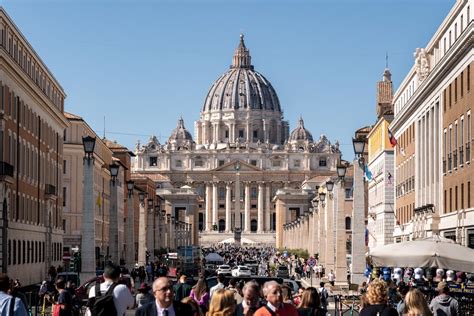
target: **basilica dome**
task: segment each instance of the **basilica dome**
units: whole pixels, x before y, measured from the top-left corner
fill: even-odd
[[[302,118],[300,118],[299,121],[298,127],[295,128],[291,133],[289,138],[289,142],[307,141],[311,143],[313,142],[313,138],[311,133],[304,127],[304,122]]]
[[[172,146],[173,148],[178,149],[188,149],[192,146],[193,140],[192,136],[189,131],[185,128],[183,118],[180,118],[178,121],[177,127],[172,131],[171,135],[168,140],[168,144]]]
[[[261,74],[257,72],[251,64],[251,57],[249,51],[246,47],[244,41],[244,37],[241,33],[239,46],[236,48],[230,69],[214,82],[207,95],[202,110],[203,113],[212,111],[227,110],[249,109],[254,110],[263,110],[281,112],[280,102],[276,93],[270,82]]]

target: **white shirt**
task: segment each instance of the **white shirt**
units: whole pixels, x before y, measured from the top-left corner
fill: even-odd
[[[117,312],[117,316],[123,316],[128,308],[133,308],[135,301],[132,295],[126,285],[122,284],[117,284],[113,291],[114,302]],[[105,295],[107,291],[113,282],[108,280],[100,284],[100,291],[101,295]],[[95,297],[95,285],[90,288],[89,293],[89,298]],[[85,316],[89,316],[91,315],[88,309]]]
[[[165,308],[163,308],[159,305],[158,301],[155,300],[155,303],[157,308],[158,316],[164,316],[164,312]],[[168,311],[168,316],[176,316],[176,314],[172,303],[166,310]]]
[[[224,288],[224,284],[220,283],[218,283],[218,284],[211,288],[210,291],[210,297],[212,300],[212,294],[213,296],[214,292],[220,289],[223,289]]]

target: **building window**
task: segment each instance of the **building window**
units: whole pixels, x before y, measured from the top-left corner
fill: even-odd
[[[218,162],[218,166],[223,166],[225,163],[225,161],[223,160],[219,160]]]
[[[462,183],[461,186],[461,209],[464,209],[464,183]]]
[[[467,70],[467,90],[469,93],[470,89],[470,65],[468,65]]]
[[[455,78],[454,87],[454,101],[456,104],[457,100],[457,93],[458,87],[457,82],[457,78]]]
[[[219,187],[218,190],[219,199],[225,199],[226,192],[226,188],[224,187]]]
[[[325,167],[327,166],[327,162],[326,158],[320,158],[319,161],[319,166],[321,167]]]
[[[273,160],[272,162],[272,166],[275,167],[281,167],[281,160]]]
[[[448,231],[444,233],[444,237],[452,240],[455,242],[456,242],[456,235],[455,231]]]
[[[202,159],[198,158],[195,160],[195,167],[203,167],[204,163]]]
[[[257,160],[251,160],[250,163],[251,165],[256,166],[257,166]]]
[[[470,208],[471,206],[471,184],[469,180],[467,183],[467,208]]]
[[[239,138],[243,138],[244,136],[244,130],[243,129],[239,129]]]
[[[67,188],[65,187],[63,187],[63,206],[66,206],[67,192]]]
[[[345,191],[345,198],[347,199],[351,199],[352,197],[352,195],[353,193],[351,188],[346,188]]]
[[[345,220],[345,226],[346,230],[351,230],[351,217],[346,217]]]
[[[227,128],[225,131],[225,138],[229,138],[229,131]]]
[[[464,83],[464,72],[461,72],[460,81],[460,94],[461,98],[463,97]]]
[[[149,157],[149,165],[152,166],[157,166],[157,157]]]
[[[258,138],[258,130],[254,130],[253,133],[253,138]]]
[[[301,165],[301,161],[299,160],[294,160],[294,166],[295,168],[299,168]]]
[[[449,191],[449,212],[452,212],[452,188],[450,188]]]
[[[458,210],[458,186],[455,186],[455,210]]]
[[[176,167],[181,168],[182,166],[182,160],[176,160],[175,165]]]
[[[257,189],[256,187],[252,187],[251,190],[251,197],[252,199],[256,199],[257,197]]]

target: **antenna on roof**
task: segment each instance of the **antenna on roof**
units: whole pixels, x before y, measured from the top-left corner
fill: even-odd
[[[103,123],[104,127],[103,132],[103,139],[107,138],[106,137],[106,127],[105,122],[106,118],[104,114]]]
[[[388,60],[389,56],[388,55],[388,51],[386,51],[386,68],[388,68]]]

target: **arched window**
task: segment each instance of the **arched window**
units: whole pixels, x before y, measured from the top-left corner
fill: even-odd
[[[225,221],[224,219],[220,219],[218,223],[219,232],[220,231],[224,231],[225,229]]]
[[[257,220],[253,219],[252,221],[251,219],[251,232],[256,232],[257,230]]]
[[[346,230],[351,230],[351,217],[347,217],[346,216],[345,221]]]

